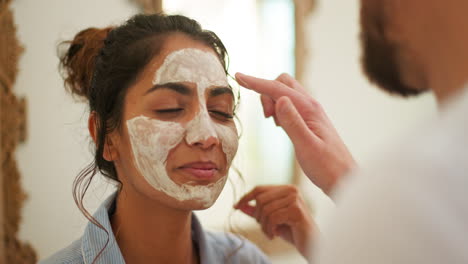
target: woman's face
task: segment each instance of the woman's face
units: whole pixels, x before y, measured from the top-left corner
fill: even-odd
[[[238,137],[236,127],[233,119],[234,97],[222,65],[214,51],[205,45],[182,34],[178,33],[167,37],[161,52],[148,64],[136,81],[129,89],[125,98],[122,130],[111,133],[112,148],[115,153],[114,161],[119,178],[122,182],[124,191],[132,191],[159,201],[167,206],[191,210],[208,208],[215,202],[225,184],[229,168],[238,146]]]

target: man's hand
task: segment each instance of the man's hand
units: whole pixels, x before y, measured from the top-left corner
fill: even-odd
[[[319,103],[309,95],[305,89],[293,78],[287,74],[282,74],[275,80],[266,80],[238,73],[237,72],[236,77],[237,82],[244,87],[255,91],[261,94],[261,100],[266,118],[271,116],[275,119],[275,123],[283,128],[291,139],[294,146],[297,159],[303,170],[311,181],[329,195],[336,183],[355,166],[355,161],[334,127]]]
[[[278,236],[293,244],[306,259],[310,259],[310,249],[314,234],[317,230],[303,199],[296,186],[290,185],[279,185],[275,186],[258,186],[242,197],[234,207],[235,208],[256,219],[261,226],[264,233],[271,239]],[[249,201],[255,201],[255,206],[249,205]]]

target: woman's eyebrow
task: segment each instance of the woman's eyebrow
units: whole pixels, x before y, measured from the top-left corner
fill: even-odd
[[[221,95],[226,94],[230,94],[234,99],[234,95],[231,88],[227,87],[215,87],[209,91],[209,96],[212,97]]]
[[[146,91],[145,95],[150,93],[156,90],[161,89],[169,89],[174,91],[183,95],[190,95],[192,94],[192,90],[188,87],[185,85],[181,83],[165,83],[163,84],[157,84],[152,87]]]

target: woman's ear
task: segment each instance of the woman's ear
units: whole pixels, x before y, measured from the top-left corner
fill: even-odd
[[[106,136],[106,141],[104,145],[103,156],[104,159],[110,162],[114,161],[116,160],[118,156],[118,152],[115,146],[114,141],[111,134],[110,134]]]
[[[97,119],[97,113],[94,111],[92,111],[89,116],[88,121],[88,128],[90,135],[92,138],[96,146],[97,142],[97,132],[96,125],[98,120]]]
[[[108,134],[107,136],[106,134],[103,152],[103,158],[109,162],[113,161],[118,157],[118,153],[114,143],[113,144],[112,134]],[[94,110],[90,115],[88,121],[88,127],[90,135],[94,142],[96,146],[97,144],[98,137],[97,126],[98,122],[99,122],[97,114]]]

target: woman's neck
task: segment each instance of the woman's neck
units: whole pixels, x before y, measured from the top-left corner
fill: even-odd
[[[141,263],[198,263],[198,257],[191,238],[191,211],[187,211],[170,208],[155,202],[140,194],[132,191],[127,192],[123,190],[117,196],[115,213],[111,217],[112,228],[118,244],[126,263],[136,264]]]

